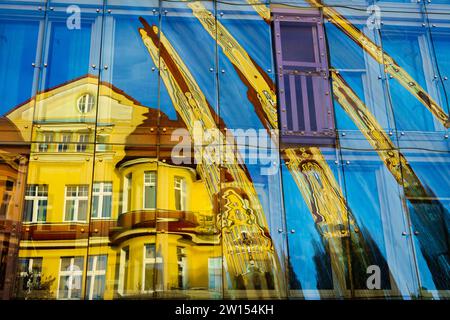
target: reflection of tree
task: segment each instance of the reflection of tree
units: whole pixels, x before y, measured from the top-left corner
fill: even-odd
[[[354,289],[367,289],[367,285],[366,282],[369,275],[367,273],[367,268],[371,265],[375,265],[379,267],[381,272],[380,276],[381,282],[381,289],[391,289],[390,277],[390,273],[388,265],[379,247],[372,237],[370,232],[362,228],[360,233],[351,233],[351,248],[350,256],[351,270]],[[364,242],[356,240],[355,238],[363,237]],[[361,257],[366,257],[366,259],[362,259]]]
[[[326,254],[319,242],[314,240],[312,244],[314,250],[314,254],[313,259],[316,269],[316,273],[317,289],[322,290],[329,289],[333,289],[333,283],[331,269],[331,265],[330,256]]]
[[[31,272],[22,273],[22,274],[18,282],[19,286],[17,290],[17,297],[27,300],[52,299],[55,297],[51,288],[56,278],[52,276],[44,276],[39,272],[33,271]]]
[[[292,265],[291,261],[289,258],[288,265],[288,273],[289,289],[292,290],[301,290],[301,284],[297,277]]]
[[[422,199],[418,200],[413,199],[409,199],[409,206],[411,221],[415,232],[417,232],[417,238],[420,245],[421,251],[427,264],[433,279],[434,284],[438,290],[448,290],[450,281],[450,263],[449,248],[450,244],[449,235],[449,223],[450,217],[449,213],[440,201]],[[432,190],[428,190],[428,194],[432,194]]]

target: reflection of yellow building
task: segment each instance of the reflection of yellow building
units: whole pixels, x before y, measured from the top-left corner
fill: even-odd
[[[205,185],[192,167],[171,164],[170,149],[175,142],[170,141],[171,130],[185,126],[179,121],[172,121],[163,114],[158,117],[158,111],[143,106],[119,90],[101,82],[97,90],[98,80],[93,77],[84,77],[40,94],[36,98],[14,110],[9,117],[21,131],[22,137],[33,136],[23,212],[22,239],[20,243],[18,281],[19,295],[64,299],[73,298],[107,299],[177,290],[182,294],[209,297],[221,288],[221,253],[212,204]]]
[[[0,128],[8,130],[16,144],[0,149],[0,297],[7,300],[11,295],[13,290],[14,278],[10,276],[14,273],[15,260],[17,256],[18,246],[20,236],[20,225],[23,195],[27,169],[27,160],[26,156],[28,149],[22,142],[20,136],[11,133],[18,132],[11,123],[0,119]]]

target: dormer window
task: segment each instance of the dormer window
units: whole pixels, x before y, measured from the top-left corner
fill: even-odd
[[[84,114],[89,112],[93,109],[94,103],[94,99],[93,95],[87,93],[87,94],[82,95],[78,100],[77,102],[77,106],[79,111]]]

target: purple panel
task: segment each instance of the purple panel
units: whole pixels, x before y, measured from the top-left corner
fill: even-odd
[[[279,94],[280,108],[279,106],[280,114],[281,128],[280,128],[283,133],[287,128],[287,119],[286,104],[285,91],[283,75],[282,62],[281,43],[280,28],[279,21],[275,19],[274,24],[275,38],[276,56],[277,70],[276,74],[278,74],[278,86]]]
[[[281,141],[288,144],[311,145],[335,145],[334,122],[328,76],[328,66],[322,19],[318,11],[310,10],[306,12],[302,11],[293,12],[290,10],[281,14],[274,13],[275,44],[277,55],[277,65],[281,114],[280,119],[282,128],[281,133]]]
[[[321,132],[326,130],[328,129],[326,123],[326,114],[324,106],[324,100],[322,96],[324,93],[322,92],[324,79],[317,77],[312,77],[312,81],[314,98],[315,104],[316,118],[317,132]]]
[[[295,78],[293,75],[289,75],[289,81],[291,100],[291,107],[292,127],[292,131],[298,131],[299,129],[297,109],[297,101],[295,83]]]
[[[318,60],[315,54],[314,45],[314,39],[311,26],[307,25],[303,25],[295,22],[280,22],[281,41],[281,45],[283,57],[283,61],[306,62],[313,63],[317,63]]]
[[[309,97],[307,87],[307,79],[304,75],[300,77],[301,81],[301,88],[303,100],[302,103],[302,111],[304,116],[305,128],[305,132],[308,133],[311,131],[311,125],[309,109]]]

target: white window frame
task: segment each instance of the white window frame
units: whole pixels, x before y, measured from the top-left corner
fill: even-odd
[[[127,289],[126,287],[128,284],[127,278],[129,274],[128,275],[129,269],[129,256],[130,258],[129,246],[120,249],[119,273],[118,286],[118,293],[123,296],[126,293]],[[127,257],[127,253],[128,255],[128,260]],[[127,267],[125,264],[127,264],[128,263]]]
[[[42,264],[43,258],[41,257],[23,257],[25,258],[20,258],[18,259],[28,260],[27,274],[24,274],[24,272],[21,272],[20,275],[21,277],[25,277],[26,275],[31,274],[33,270],[34,260],[40,260],[41,262],[41,270],[38,275],[41,275],[42,271]]]
[[[88,211],[89,203],[89,185],[85,184],[80,184],[82,185],[66,185],[65,188],[64,209],[63,214],[64,214],[63,219],[64,222],[85,222],[88,218],[88,212],[86,212],[86,220],[80,220],[78,219],[79,213],[79,204],[80,200],[86,200],[88,205],[86,207]],[[66,213],[67,201],[70,200],[75,200],[74,207],[74,216],[73,220],[67,220],[66,217]],[[68,196],[67,193],[68,187],[76,187],[76,196]],[[80,191],[80,187],[86,187],[87,189],[87,195],[85,196],[81,196],[79,195]]]
[[[42,200],[46,200],[48,206],[48,185],[44,184],[32,184],[35,188],[35,195],[31,196],[27,195],[25,195],[25,200],[28,200],[33,201],[33,208],[32,217],[31,221],[23,221],[23,223],[34,223],[41,222],[43,221],[38,221],[38,215],[39,201]],[[37,194],[39,194],[39,188],[43,186],[47,186],[47,192],[45,196],[41,196]],[[25,187],[28,188],[29,184]]]
[[[19,258],[19,260],[27,260],[27,271],[21,271],[19,275],[22,278],[24,278],[33,273],[33,267],[35,263],[35,260],[41,262],[40,265],[40,269],[38,273],[34,276],[39,276],[39,278],[42,274],[43,258],[44,257],[26,257],[22,258]],[[28,287],[28,283],[27,282],[28,291],[29,293],[31,289]],[[21,287],[18,289],[22,291],[22,287]]]
[[[219,257],[209,257],[208,260],[208,289],[211,290],[215,290],[220,291],[222,287],[223,283],[222,277],[223,275],[222,256],[217,256]],[[212,279],[215,285],[217,279],[219,279],[218,284],[218,286],[212,287],[211,285]]]
[[[53,141],[54,133],[52,132],[44,132],[42,136],[42,138],[43,142],[39,143],[38,147],[38,151],[41,152],[47,152],[49,151],[49,147]]]
[[[80,113],[85,114],[90,112],[93,108],[95,103],[95,99],[93,95],[89,93],[86,93],[84,94],[78,98],[77,103],[77,108]]]
[[[143,181],[144,181],[143,203],[143,208],[147,210],[156,209],[156,205],[157,199],[156,200],[157,184],[157,172],[155,171],[150,170],[148,171],[144,171]],[[154,187],[155,189],[155,206],[153,207],[146,207],[145,204],[147,196],[146,191],[146,187]],[[146,178],[149,177],[149,179]]]
[[[105,196],[111,196],[111,210],[112,210],[112,194],[113,196],[112,187],[112,182],[94,182],[92,192],[92,196],[94,200],[94,197],[98,196],[97,212],[98,216],[94,216],[94,210],[91,210],[92,213],[91,218],[100,220],[101,219],[110,219],[112,215],[112,212],[111,212],[111,216],[105,217],[102,215],[103,211],[103,207],[104,199]],[[106,185],[110,185],[111,189],[111,191],[105,191],[105,189]],[[99,189],[97,192],[95,189],[97,185]],[[94,206],[94,201],[92,201],[92,206]]]
[[[176,208],[177,210],[184,211],[186,210],[187,204],[186,179],[183,177],[176,176],[175,178],[174,176],[174,191],[180,191],[180,208],[178,209]],[[176,192],[174,193],[175,197],[175,205],[176,203]]]
[[[182,284],[181,289],[185,289],[187,285],[188,276],[187,267],[187,259],[186,248],[181,246],[177,246],[176,251],[177,249],[177,267],[182,269],[181,270]],[[179,272],[179,270],[177,270],[177,283],[178,281]]]
[[[92,255],[88,257],[88,264],[89,262],[89,258],[93,257],[92,264],[93,262],[92,270],[89,270],[89,266],[88,265],[87,278],[91,277],[90,286],[89,288],[85,288],[88,290],[88,300],[92,300],[95,286],[95,277],[98,276],[105,276],[105,287],[106,285],[106,277],[107,259],[107,255]],[[102,256],[106,257],[105,269],[101,269],[97,270],[97,266],[98,258]]]
[[[77,276],[81,276],[81,282],[80,280],[81,290],[81,295],[80,299],[82,299],[83,274],[83,270],[82,269],[78,270],[74,270],[75,263],[74,265],[75,258],[83,258],[83,266],[84,264],[84,257],[76,256],[78,257],[60,257],[60,262],[58,280],[57,295],[57,299],[59,299],[60,291],[60,289],[61,277],[68,276],[69,276],[69,283],[73,283],[73,278]],[[62,264],[62,260],[64,259],[68,259],[70,258],[69,270],[61,270]],[[70,286],[68,292],[68,297],[62,299],[72,299],[71,294],[72,296],[72,286]]]
[[[123,184],[122,197],[122,213],[125,213],[129,211],[129,208],[131,211],[131,199],[132,195],[131,193],[132,181],[133,177],[132,173],[128,173],[128,174],[124,176]]]
[[[99,152],[104,152],[108,150],[108,144],[107,146],[108,140],[108,135],[104,134],[97,134],[96,145],[96,151]]]
[[[86,152],[88,146],[89,140],[89,134],[87,133],[80,133],[78,139],[78,143],[76,147],[76,151],[79,152]]]
[[[69,149],[72,134],[70,133],[61,133],[60,141],[58,144],[58,149],[57,151],[62,153],[63,152],[67,152]]]
[[[157,264],[161,264],[163,263],[163,259],[157,255],[156,245],[153,243],[145,243],[143,247],[143,259],[142,278],[141,291],[144,293],[150,293],[156,291],[157,285],[156,283],[153,284],[155,289],[156,290],[145,290],[145,275],[146,265],[150,264],[151,265],[152,265],[154,271],[153,274],[154,276],[155,272],[155,267]],[[154,246],[155,250],[155,258],[147,258],[146,255],[146,250],[147,246]]]

